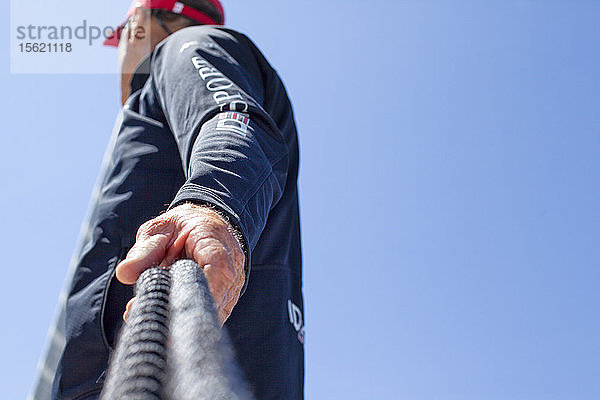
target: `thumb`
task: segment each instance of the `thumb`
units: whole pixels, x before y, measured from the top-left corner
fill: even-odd
[[[116,276],[119,281],[124,284],[134,284],[143,271],[151,267],[159,265],[165,256],[169,243],[171,235],[161,234],[157,234],[145,238],[141,241],[137,241],[128,253],[125,259],[118,264],[116,268]]]

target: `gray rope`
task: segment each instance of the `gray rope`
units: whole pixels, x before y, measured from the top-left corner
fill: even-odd
[[[146,271],[140,276],[136,285],[136,301],[130,311],[130,315],[127,322],[124,326],[111,362],[101,397],[102,400],[124,399],[139,400],[162,400],[162,386],[165,378],[166,362],[166,345],[168,334],[168,304],[171,280],[169,271],[154,268]]]
[[[136,285],[136,300],[130,311],[129,319],[123,328],[109,368],[101,399],[108,400],[122,399],[135,400],[252,400],[251,396],[235,362],[234,355],[225,330],[219,328],[214,303],[202,270],[193,261],[183,260],[175,263],[169,270],[154,268],[145,271],[140,277]]]
[[[178,261],[172,268],[172,284],[170,301],[171,317],[169,325],[172,342],[168,349],[169,371],[169,379],[167,385],[172,400],[194,400],[205,399],[217,400],[250,399],[250,395],[246,392],[244,383],[234,360],[234,356],[225,330],[219,328],[213,300],[202,270],[192,260]]]

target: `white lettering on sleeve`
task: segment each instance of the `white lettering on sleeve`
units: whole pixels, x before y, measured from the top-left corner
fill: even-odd
[[[240,91],[231,92],[227,90],[234,88],[234,83],[205,60],[197,56],[195,56],[190,60],[201,78],[205,83],[206,89],[214,93],[213,98],[216,104],[222,112],[227,110],[235,112],[235,111],[244,113],[248,112],[249,107]],[[207,81],[208,77],[212,79]]]

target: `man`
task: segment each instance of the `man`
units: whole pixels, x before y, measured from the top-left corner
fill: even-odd
[[[298,146],[291,104],[279,77],[253,43],[242,34],[222,27],[224,12],[218,0],[146,0],[134,2],[124,23],[106,43],[118,45],[123,107],[116,124],[80,248],[75,252],[73,277],[67,289],[64,311],[43,370],[53,379],[52,399],[96,399],[101,391],[109,357],[132,297],[131,286],[143,270],[155,265],[169,266],[175,259],[193,258],[206,273],[221,322],[229,333],[239,363],[257,399],[299,399],[303,397],[303,336],[300,238],[297,191]],[[36,391],[36,399],[43,399],[43,378]],[[50,360],[59,355],[58,365]]]

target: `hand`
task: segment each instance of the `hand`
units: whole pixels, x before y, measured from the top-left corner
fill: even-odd
[[[133,284],[144,270],[154,266],[169,266],[179,259],[192,259],[203,269],[213,296],[221,325],[227,320],[238,300],[245,281],[244,263],[245,257],[239,242],[229,229],[229,224],[216,212],[208,207],[189,204],[183,204],[143,224],[138,230],[135,243],[125,258],[116,268],[116,278],[124,284]],[[128,303],[124,316],[126,321],[129,309],[134,299]]]

